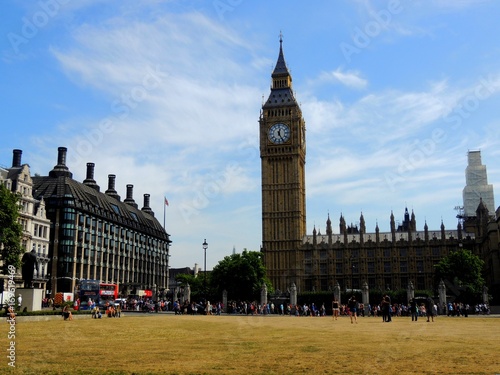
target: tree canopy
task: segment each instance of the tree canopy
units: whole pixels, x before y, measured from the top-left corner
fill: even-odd
[[[227,291],[229,299],[247,300],[250,301],[259,299],[262,286],[265,283],[270,293],[272,287],[270,282],[266,277],[266,272],[262,258],[262,253],[254,251],[249,251],[245,250],[240,254],[234,254],[227,256],[215,266],[210,274],[210,283],[212,292],[217,295],[222,295],[223,290]]]
[[[181,283],[184,288],[188,283],[191,291],[191,300],[199,302],[204,296],[203,277],[199,274],[196,276],[189,274],[178,274],[175,278],[176,281]],[[174,298],[180,297],[179,295]]]
[[[435,274],[437,283],[441,280],[447,280],[451,282],[456,286],[465,288],[474,294],[478,294],[481,293],[484,283],[483,273],[484,261],[467,249],[459,249],[459,250],[451,252],[438,263],[435,267]]]
[[[9,264],[13,266],[17,269],[21,267],[21,256],[25,250],[21,247],[22,229],[21,225],[17,222],[19,215],[19,196],[11,192],[2,184],[0,184],[0,244],[2,245],[1,254],[3,262],[3,271],[6,275]]]

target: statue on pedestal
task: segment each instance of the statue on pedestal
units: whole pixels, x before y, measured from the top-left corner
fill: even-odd
[[[38,274],[38,261],[36,253],[34,249],[30,252],[27,252],[23,255],[22,260],[22,278],[24,281],[24,288],[33,288],[34,272],[36,269]]]

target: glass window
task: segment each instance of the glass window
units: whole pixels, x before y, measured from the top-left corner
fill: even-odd
[[[384,262],[384,272],[386,273],[390,273],[391,271],[391,263],[389,262]]]

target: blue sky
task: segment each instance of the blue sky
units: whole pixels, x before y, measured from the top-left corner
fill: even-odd
[[[337,232],[341,212],[348,223],[357,224],[362,211],[369,232],[373,232],[377,223],[382,231],[388,231],[391,211],[402,221],[405,207],[415,211],[418,231],[427,220],[430,230],[438,230],[442,221],[449,230],[457,226],[455,206],[461,206],[468,150],[480,150],[496,194],[500,185],[500,125],[497,112],[500,107],[500,22],[500,3],[486,0],[384,1],[270,1],[227,0],[197,1],[40,0],[36,1],[5,0],[2,8],[1,39],[0,121],[4,135],[0,139],[0,165],[11,166],[13,148],[23,149],[23,161],[31,166],[32,172],[46,175],[57,162],[57,146],[68,147],[68,165],[77,180],[85,180],[86,162],[95,162],[95,178],[103,191],[107,188],[107,174],[115,174],[118,193],[124,198],[127,184],[134,184],[134,198],[141,208],[143,193],[149,193],[156,216],[163,223],[163,195],[169,199],[165,223],[172,238],[171,267],[203,265],[202,240],[208,241],[207,269],[234,250],[259,250],[261,241],[260,157],[258,147],[258,118],[263,99],[269,95],[270,76],[278,55],[280,30],[286,59],[307,126],[307,227],[310,234],[315,225],[323,234],[328,213]]]

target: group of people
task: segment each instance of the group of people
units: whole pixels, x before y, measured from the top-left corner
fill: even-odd
[[[469,313],[470,308],[469,304],[460,303],[460,302],[456,303],[458,302],[451,303],[450,301],[447,306],[447,316],[462,316],[467,317]]]
[[[475,307],[475,313],[478,314],[489,315],[490,313],[490,309],[488,305],[484,303],[480,303],[482,304],[477,304]]]
[[[162,299],[154,301],[153,299],[145,297],[140,297],[138,298],[131,298],[126,300],[122,300],[120,303],[122,310],[141,311],[153,312],[168,311],[169,309],[170,301]]]
[[[409,306],[409,311],[413,322],[414,321],[418,321],[418,317],[427,317],[427,322],[434,322],[434,318],[437,314],[437,306],[432,298],[428,297],[424,301],[419,303],[415,298],[411,298]]]
[[[437,307],[432,298],[427,297],[423,303],[419,304],[416,299],[413,298],[410,302],[409,306],[409,310],[413,321],[417,321],[419,316],[427,316],[427,322],[434,322],[434,318],[437,314]],[[335,297],[332,302],[333,319],[337,320],[340,315],[344,312],[350,317],[351,324],[357,323],[357,319],[358,315],[363,308],[363,305],[359,303],[353,294],[349,299],[345,308]],[[381,313],[383,322],[391,322],[393,309],[392,308],[391,299],[387,294],[383,296],[382,300],[373,316],[378,316],[377,311]]]
[[[184,315],[182,314],[193,315],[199,314],[206,315],[221,315],[222,309],[223,311],[223,306],[221,302],[218,302],[214,304],[210,303],[210,301],[196,303],[192,301],[185,301],[182,304],[177,300],[173,302],[173,310],[176,315]]]

